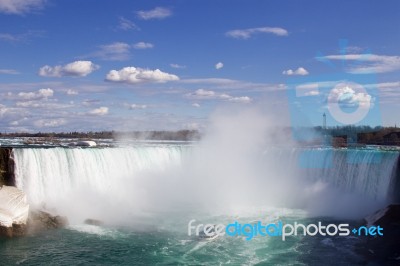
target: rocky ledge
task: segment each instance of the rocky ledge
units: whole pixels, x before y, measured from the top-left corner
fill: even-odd
[[[0,235],[9,237],[23,235],[26,231],[26,227],[27,221],[29,214],[29,205],[27,202],[26,195],[22,191],[15,187],[11,186],[2,186],[0,189]]]
[[[13,237],[26,235],[28,233],[35,233],[44,230],[65,227],[68,223],[67,219],[61,216],[55,215],[43,210],[29,210],[29,205],[27,202],[26,196],[24,192],[13,186],[2,186],[0,189],[0,237]]]
[[[68,225],[68,221],[66,217],[61,216],[49,213],[49,212],[42,210],[34,210],[29,213],[29,216],[27,224],[28,233],[36,233],[44,230],[62,228],[66,227]]]
[[[365,218],[364,222],[367,226],[378,225],[383,228],[383,236],[366,237],[362,239],[356,249],[357,252],[363,256],[366,261],[372,265],[400,265],[400,204],[392,204],[384,208]]]

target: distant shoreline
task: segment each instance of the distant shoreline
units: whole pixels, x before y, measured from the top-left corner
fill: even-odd
[[[196,130],[180,130],[176,131],[142,131],[120,132],[116,131],[82,132],[44,132],[32,133],[22,132],[4,133],[0,133],[0,138],[33,138],[31,139],[39,138],[46,139],[50,140],[54,138],[65,139],[127,139],[154,140],[169,140],[186,141],[199,140],[201,136],[200,132]]]
[[[370,145],[385,146],[400,146],[400,129],[396,127],[381,127],[359,126],[347,125],[349,126],[340,126],[323,128],[321,127],[308,127],[292,128],[288,127],[278,128],[271,128],[275,132],[274,136],[293,141],[302,145],[331,145],[335,147],[344,147]],[[36,138],[47,141],[55,139],[73,139],[90,140],[103,139],[122,140],[126,139],[131,140],[149,140],[172,141],[198,141],[203,137],[203,133],[197,130],[184,130],[168,131],[164,130],[158,131],[154,130],[152,131],[108,131],[68,132],[39,132],[35,133],[21,132],[0,133],[0,138],[31,138],[34,143]]]

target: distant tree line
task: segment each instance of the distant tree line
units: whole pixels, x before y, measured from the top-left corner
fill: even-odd
[[[44,132],[30,133],[24,132],[4,133],[0,133],[0,137],[18,137],[41,138],[68,138],[75,139],[73,138],[86,139],[106,139],[129,138],[135,139],[158,140],[181,140],[183,141],[196,140],[200,139],[200,133],[196,130],[180,130],[176,131],[132,131],[128,132],[108,131],[102,131],[96,132],[92,131],[84,132]]]
[[[320,133],[324,135],[332,136],[333,137],[346,139],[346,142],[358,143],[358,144],[381,145],[400,145],[400,129],[396,127],[385,127],[379,126],[373,127],[364,125],[360,126],[349,125],[347,126],[340,126],[324,128],[320,127],[316,127],[315,130]]]
[[[290,137],[288,132],[292,132],[296,135],[296,139],[301,142],[305,142],[317,144],[323,141],[324,137],[329,136],[340,146],[344,146],[350,143],[377,145],[400,145],[400,129],[396,127],[386,127],[376,126],[378,127],[349,125],[347,126],[339,126],[324,128],[320,127],[308,128],[285,128],[283,135]],[[52,138],[103,139],[127,139],[150,140],[173,140],[182,141],[199,140],[202,134],[196,130],[179,130],[177,131],[112,131],[64,132],[48,132],[28,133],[24,132],[14,133],[0,133],[0,137],[20,137],[41,138],[54,139]]]

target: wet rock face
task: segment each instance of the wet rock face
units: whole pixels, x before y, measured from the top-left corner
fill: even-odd
[[[29,215],[28,223],[28,227],[29,233],[34,233],[39,232],[44,230],[62,228],[66,227],[68,225],[68,221],[66,217],[61,216],[57,215],[53,215],[45,211],[40,210],[38,211],[31,211]]]
[[[28,228],[27,224],[20,224],[14,223],[10,226],[6,226],[0,225],[0,237],[9,237],[7,238],[13,237],[17,237],[26,235],[27,231],[28,233]]]
[[[393,204],[384,208],[365,218],[366,226],[376,225],[374,226],[380,225],[383,229],[383,236],[368,237],[361,239],[361,240],[357,248],[358,253],[362,255],[368,263],[375,263],[378,265],[400,265],[400,204]]]
[[[47,212],[43,211],[32,211],[29,213],[29,217],[26,224],[18,224],[14,223],[10,226],[0,226],[0,237],[5,237],[7,238],[24,236],[28,234],[32,234],[39,233],[46,230],[62,228],[66,227],[68,225],[68,221],[66,217],[64,217],[57,215],[53,215]]]
[[[29,205],[27,202],[26,196],[24,192],[13,186],[0,186],[0,237],[15,237],[50,229],[63,228],[69,223],[66,218],[58,215],[54,215],[48,212],[41,210],[29,210]]]
[[[14,167],[14,163],[13,159],[11,155],[12,151],[12,148],[0,148],[0,186],[4,185],[11,186],[15,186]]]
[[[27,233],[27,225],[25,224],[12,224],[12,226],[8,227],[4,226],[0,226],[0,237],[7,237],[7,238],[23,236]]]

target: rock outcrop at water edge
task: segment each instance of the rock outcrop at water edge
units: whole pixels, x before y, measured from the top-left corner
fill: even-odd
[[[15,187],[11,186],[2,186],[0,189],[0,236],[4,236],[9,237],[25,235],[27,226],[27,221],[29,214],[29,205],[27,202],[26,196],[24,192]]]

